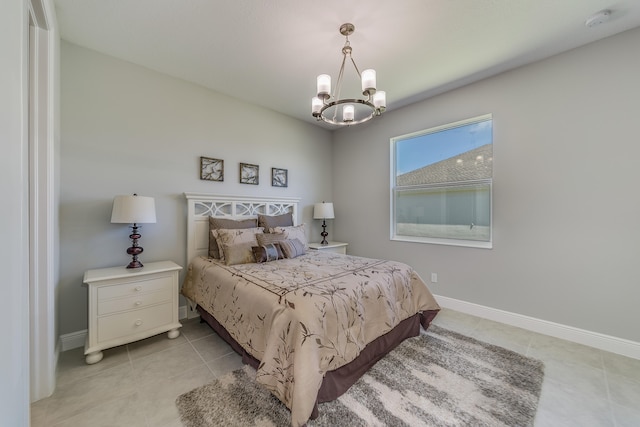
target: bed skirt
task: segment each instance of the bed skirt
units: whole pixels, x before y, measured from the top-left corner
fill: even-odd
[[[310,419],[318,418],[318,403],[328,402],[336,399],[344,393],[373,365],[403,341],[408,338],[419,335],[421,325],[426,330],[439,310],[431,310],[418,313],[400,322],[394,329],[370,342],[362,351],[356,359],[337,369],[326,372]],[[257,369],[260,362],[241,347],[212,315],[198,305],[197,309],[200,314],[202,321],[204,321],[242,357],[243,362]]]

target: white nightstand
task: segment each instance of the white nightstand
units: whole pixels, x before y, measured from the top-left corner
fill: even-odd
[[[182,267],[170,261],[144,263],[144,267],[133,269],[118,267],[89,270],[85,272],[83,282],[88,285],[88,331],[85,346],[85,360],[87,364],[98,363],[103,357],[102,350],[146,338],[167,331],[170,339],[178,337],[181,325],[178,320],[178,274]]]
[[[318,250],[342,254],[346,254],[346,250],[348,243],[330,241],[325,246],[318,242],[314,243],[309,243],[309,248],[313,250]]]

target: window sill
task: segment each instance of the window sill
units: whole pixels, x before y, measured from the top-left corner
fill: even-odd
[[[415,243],[430,244],[443,245],[464,247],[486,249],[492,249],[493,247],[492,241],[487,242],[485,241],[480,241],[464,240],[454,239],[432,238],[412,236],[391,236],[390,240],[394,241]]]

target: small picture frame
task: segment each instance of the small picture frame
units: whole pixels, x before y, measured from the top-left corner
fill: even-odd
[[[259,185],[259,166],[257,165],[244,163],[240,163],[240,183],[246,184]]]
[[[288,187],[288,170],[279,168],[272,168],[271,175],[272,180],[271,185],[274,187]]]
[[[203,180],[217,181],[220,182],[224,181],[224,161],[220,159],[211,158],[207,157],[200,157],[200,179]]]

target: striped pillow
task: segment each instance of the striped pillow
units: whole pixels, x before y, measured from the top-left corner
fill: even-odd
[[[280,247],[279,243],[269,243],[269,244],[258,246],[253,246],[252,250],[255,262],[260,263],[268,262],[273,261],[285,258]]]
[[[305,249],[303,244],[300,240],[296,239],[287,239],[289,240],[284,240],[279,243],[285,258],[294,258],[299,256],[305,254]]]

